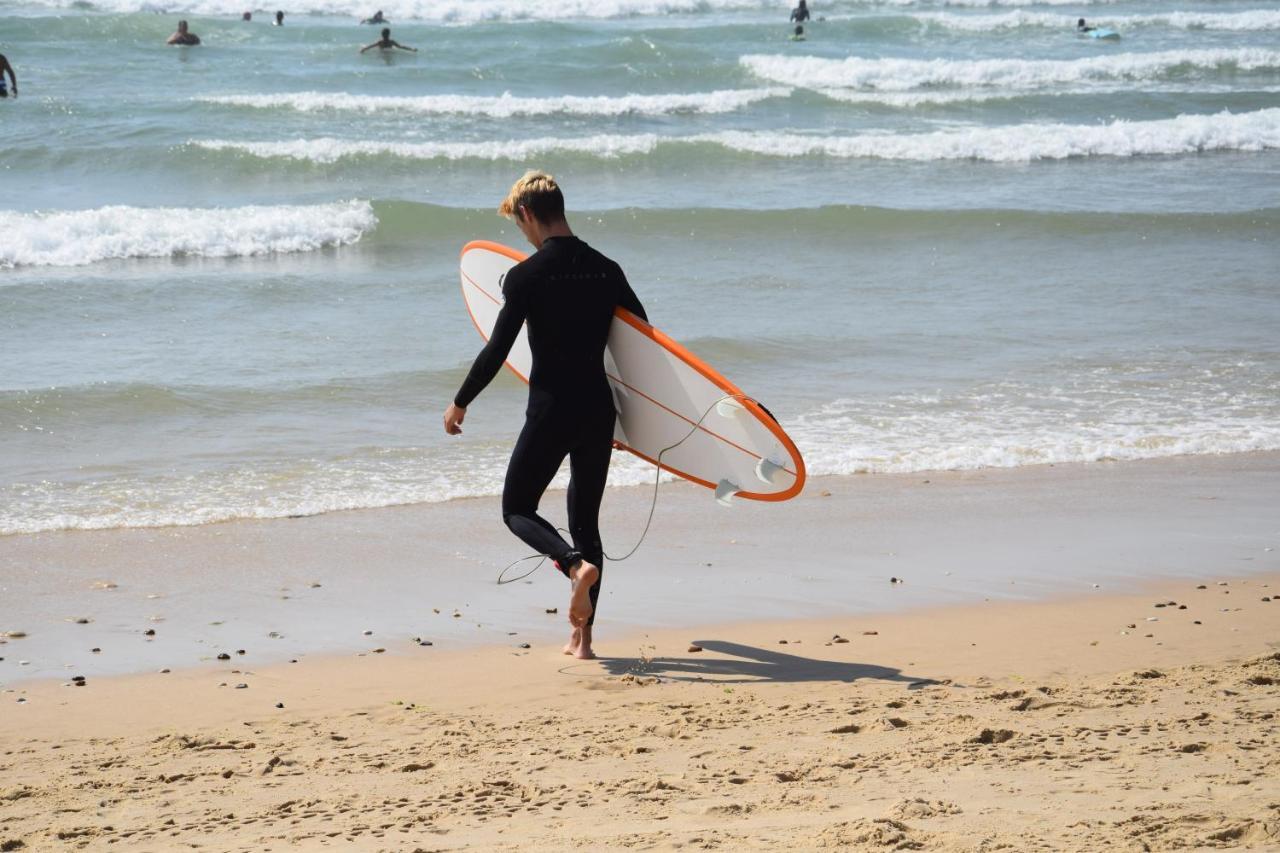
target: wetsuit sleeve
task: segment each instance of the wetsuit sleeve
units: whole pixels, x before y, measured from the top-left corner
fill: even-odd
[[[621,288],[618,304],[648,323],[648,318],[643,306],[629,284],[625,275],[618,266],[618,273],[621,283]]]
[[[527,291],[509,274],[504,290],[505,300],[496,320],[492,335],[475,360],[466,378],[454,399],[454,404],[465,409],[492,380],[501,368],[527,316]]]

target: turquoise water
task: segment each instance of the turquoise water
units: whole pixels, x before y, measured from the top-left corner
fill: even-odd
[[[0,48],[17,68],[22,96],[0,105],[0,534],[68,528],[197,523],[496,494],[520,416],[523,388],[504,376],[471,408],[465,439],[445,440],[438,419],[480,344],[457,292],[457,252],[468,239],[522,240],[492,209],[524,168],[547,168],[562,180],[578,233],[623,264],[655,322],[768,404],[796,439],[814,473],[914,471],[1280,449],[1280,11],[1261,2],[815,2],[806,42],[790,42],[785,7],[746,0],[384,2],[394,36],[419,54],[357,54],[377,32],[354,21],[369,12],[319,0],[287,8],[284,28],[223,0],[109,3],[0,3]],[[180,15],[206,42],[196,49],[162,45]],[[1078,38],[1072,30],[1077,16],[1121,31],[1119,42]],[[651,475],[638,461],[618,459],[613,482],[639,483]]]

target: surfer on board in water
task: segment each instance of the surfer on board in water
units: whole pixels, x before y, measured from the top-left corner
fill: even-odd
[[[644,320],[648,318],[619,265],[577,238],[566,221],[563,194],[551,175],[532,170],[516,181],[497,212],[513,220],[536,252],[507,272],[502,287],[504,300],[488,343],[480,352],[456,396],[443,415],[446,434],[459,435],[467,408],[500,370],[522,326],[526,325],[532,358],[526,419],[511,456],[502,493],[502,517],[511,531],[539,553],[548,556],[572,584],[568,616],[574,631],[563,652],[584,659],[593,658],[592,631],[599,595],[604,556],[598,518],[612,450],[616,410],[604,369],[603,356],[616,306],[622,306]],[[568,455],[571,477],[566,497],[571,545],[537,511],[541,497]]]

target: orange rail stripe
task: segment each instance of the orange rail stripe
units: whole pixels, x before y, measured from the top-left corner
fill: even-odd
[[[804,460],[792,441],[776,420],[726,378],[681,344],[620,306],[615,311],[615,316],[673,354],[727,394],[738,397],[741,404],[751,412],[782,445],[795,463],[796,470],[784,469],[796,478],[791,487],[782,492],[764,493],[741,491],[737,496],[762,501],[782,501],[794,496],[802,489],[806,478]],[[528,257],[515,249],[491,241],[479,240],[466,243],[461,252],[462,257],[471,249],[485,249],[519,262]],[[618,441],[618,446],[665,470],[706,487],[714,489],[716,484],[662,463]],[[669,412],[691,424],[696,423],[619,379],[617,381]],[[703,431],[757,459],[761,457],[704,427],[699,426]],[[496,304],[501,303],[472,279],[464,274],[467,281]],[[468,305],[468,313],[481,336],[488,339]],[[508,367],[527,384],[529,380],[507,362]]]

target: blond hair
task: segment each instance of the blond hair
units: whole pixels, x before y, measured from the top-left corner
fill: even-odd
[[[528,213],[541,223],[548,224],[564,220],[564,201],[562,193],[553,176],[538,170],[531,170],[514,183],[506,198],[502,201],[498,209],[499,215],[515,218],[519,207],[524,207]]]

